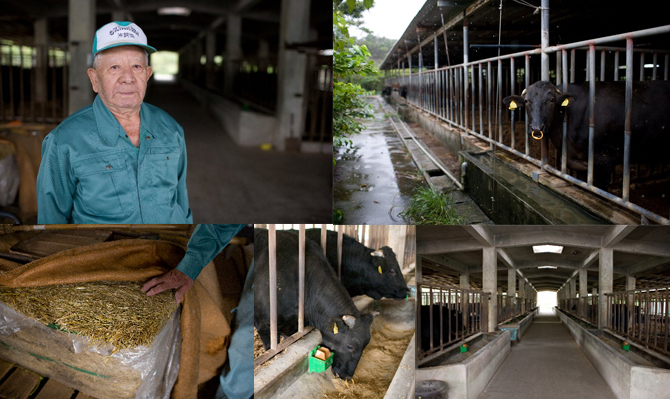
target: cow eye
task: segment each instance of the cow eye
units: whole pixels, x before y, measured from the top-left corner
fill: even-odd
[[[396,271],[393,269],[392,269],[388,272],[393,276],[397,275],[396,274]]]
[[[552,97],[548,100],[552,103],[556,102],[554,101],[556,100]]]
[[[347,346],[347,350],[351,352],[355,351],[354,350],[353,346],[349,344]]]

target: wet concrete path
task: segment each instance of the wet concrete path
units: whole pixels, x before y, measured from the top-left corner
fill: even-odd
[[[384,110],[376,97],[370,97],[366,99],[374,108],[374,119],[364,120],[365,129],[359,134],[352,137],[353,146],[349,149],[340,149],[336,156],[337,164],[334,169],[334,181],[333,198],[334,208],[342,210],[343,216],[342,224],[407,224],[398,214],[405,209],[413,191],[418,187],[426,186],[422,174],[386,116]]]
[[[541,313],[537,316],[519,344],[513,346],[510,354],[478,399],[536,398],[551,399],[578,398],[601,399],[614,399],[615,396],[581,350],[571,335],[553,311],[549,313]]]

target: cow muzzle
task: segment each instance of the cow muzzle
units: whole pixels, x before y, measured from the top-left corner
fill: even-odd
[[[531,135],[534,139],[539,140],[540,140],[543,138],[543,134],[542,130],[533,130],[531,133]]]

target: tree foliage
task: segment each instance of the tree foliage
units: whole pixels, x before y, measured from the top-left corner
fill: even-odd
[[[352,144],[348,136],[358,133],[363,129],[363,125],[359,122],[359,118],[368,118],[372,116],[371,107],[362,99],[361,95],[365,94],[365,90],[358,84],[351,82],[350,78],[354,76],[366,76],[379,74],[370,58],[370,53],[365,45],[358,45],[349,33],[350,20],[360,17],[362,11],[373,6],[373,0],[358,1],[354,0],[334,0],[333,17],[333,148],[335,152],[339,147]]]

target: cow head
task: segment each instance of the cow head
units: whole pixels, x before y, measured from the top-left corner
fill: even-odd
[[[330,318],[327,324],[327,328],[321,331],[323,345],[335,353],[333,358],[332,371],[336,376],[347,381],[352,378],[361,356],[363,350],[368,344],[370,340],[370,327],[374,317],[378,315],[378,311],[370,314],[363,314],[358,317],[350,315],[345,315],[340,318],[336,317]]]
[[[365,293],[375,299],[380,299],[383,297],[398,299],[405,299],[409,291],[400,269],[396,256],[390,247],[386,246],[370,253],[369,260],[370,267],[369,271],[375,280],[374,289],[368,289]]]
[[[531,136],[535,139],[542,139],[545,133],[549,131],[553,125],[556,116],[563,107],[567,107],[576,100],[576,96],[570,93],[563,93],[550,82],[540,81],[529,86],[522,92],[521,96],[515,95],[510,96],[503,99],[503,103],[511,110],[515,110],[521,107],[525,107],[530,129]]]

